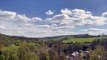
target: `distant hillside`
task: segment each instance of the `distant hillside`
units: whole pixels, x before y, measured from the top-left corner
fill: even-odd
[[[11,36],[3,34],[0,34],[0,39],[3,38],[5,39],[6,38],[14,40],[12,39],[17,40],[19,39],[20,40],[38,40],[38,38],[29,38],[21,36]]]
[[[90,35],[86,34],[82,34],[72,35],[65,35],[57,36],[49,37],[37,38],[31,38],[33,37],[29,38],[31,37],[18,36],[11,36],[3,34],[0,34],[0,37],[8,37],[16,39],[19,39],[24,40],[22,39],[26,40],[24,39],[29,40],[36,39],[34,40],[43,39],[57,39],[70,37],[77,37],[81,38],[94,37],[99,37],[101,35],[95,36]]]
[[[99,37],[101,35],[97,36],[94,36],[86,34],[82,34],[74,35],[66,35],[56,36],[50,37],[38,38],[32,38],[20,36],[11,36],[3,34],[0,34],[0,40],[4,40],[8,39],[13,40],[32,40],[30,41],[35,40],[44,40],[57,39],[57,40],[65,38],[72,38],[70,37],[79,38],[86,38],[95,37]]]

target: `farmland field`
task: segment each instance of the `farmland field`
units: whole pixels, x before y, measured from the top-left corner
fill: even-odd
[[[70,42],[77,43],[75,42],[79,43],[92,42],[97,39],[95,38],[69,38],[62,41],[65,43],[72,43]]]

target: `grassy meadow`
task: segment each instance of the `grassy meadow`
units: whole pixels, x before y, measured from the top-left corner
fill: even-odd
[[[63,43],[83,43],[88,42],[92,42],[98,38],[68,38],[64,40],[63,39]]]

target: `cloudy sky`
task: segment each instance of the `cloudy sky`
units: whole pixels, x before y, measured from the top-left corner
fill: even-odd
[[[10,35],[20,36],[33,37],[48,37],[53,36],[66,35],[83,34],[87,34],[87,33],[91,35],[107,34],[107,0],[0,0],[0,33]]]

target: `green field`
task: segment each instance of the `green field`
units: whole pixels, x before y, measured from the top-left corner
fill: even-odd
[[[77,43],[75,42],[80,43],[91,42],[95,40],[97,38],[69,38],[62,41],[65,43],[72,43],[70,42]]]

